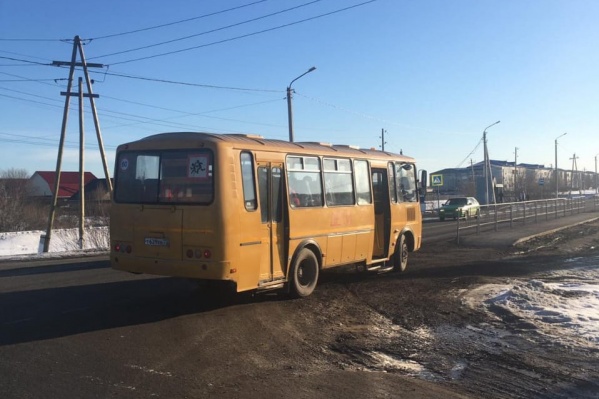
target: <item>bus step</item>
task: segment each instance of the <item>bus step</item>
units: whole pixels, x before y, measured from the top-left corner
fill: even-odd
[[[275,281],[273,282],[268,282],[260,283],[259,287],[256,289],[261,292],[275,290],[284,288],[284,283],[279,281]]]
[[[373,266],[367,268],[367,271],[376,271],[380,273],[388,272],[389,271],[393,270],[393,267],[394,266],[386,264],[383,260],[383,262],[377,264]]]

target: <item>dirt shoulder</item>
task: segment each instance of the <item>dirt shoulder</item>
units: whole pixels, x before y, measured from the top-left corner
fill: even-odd
[[[476,290],[493,285],[500,287],[519,281],[542,280],[548,272],[568,270],[577,266],[571,259],[596,259],[599,255],[599,220],[533,238],[516,246],[457,246],[450,240],[429,245],[411,257],[410,269],[404,274],[372,276],[362,279],[349,275],[319,288],[319,311],[323,318],[335,318],[340,321],[334,329],[331,350],[343,358],[340,366],[346,369],[378,371],[415,377],[460,394],[476,397],[499,398],[544,397],[595,397],[599,389],[599,373],[596,369],[599,359],[599,347],[563,345],[540,332],[535,326],[508,311],[493,308],[479,301]],[[335,284],[343,284],[356,304],[351,305],[349,299],[339,299],[339,292],[327,297]]]

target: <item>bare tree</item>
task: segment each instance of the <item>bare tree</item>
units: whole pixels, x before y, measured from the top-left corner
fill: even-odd
[[[27,171],[23,169],[18,169],[13,168],[6,170],[0,170],[0,231],[19,231],[27,227],[25,202],[27,197],[29,179],[29,175]]]

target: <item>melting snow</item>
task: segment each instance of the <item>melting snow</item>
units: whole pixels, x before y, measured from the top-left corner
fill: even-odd
[[[509,285],[498,289],[498,285],[487,285],[479,288],[467,294],[469,304],[474,305],[482,303],[493,313],[503,315],[507,314],[515,316],[534,328],[540,333],[549,337],[557,344],[568,346],[583,346],[599,348],[599,259],[593,259],[594,265],[590,265],[579,258],[566,263],[579,262],[588,264],[563,271],[547,273],[535,279],[527,280],[515,280]]]
[[[45,235],[45,231],[27,231],[25,232],[4,232],[0,233],[0,260],[5,259],[10,259],[14,257],[21,259],[26,258],[28,254],[33,258],[37,258],[41,256],[43,245],[41,237]],[[52,233],[49,250],[50,253],[70,253],[74,251],[80,251],[78,229],[54,229]],[[108,227],[96,227],[94,228],[86,228],[84,236],[83,246],[82,250],[99,250],[104,251],[108,249],[109,243]]]

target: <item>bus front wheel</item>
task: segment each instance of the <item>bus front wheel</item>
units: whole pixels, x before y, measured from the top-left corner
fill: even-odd
[[[406,270],[408,262],[408,257],[409,251],[408,246],[405,235],[402,233],[398,241],[398,245],[394,254],[394,271],[402,272]]]
[[[297,298],[309,296],[314,290],[317,284],[319,273],[319,267],[318,260],[314,252],[307,248],[303,248],[297,255],[292,268],[290,276],[290,292],[292,296]]]

